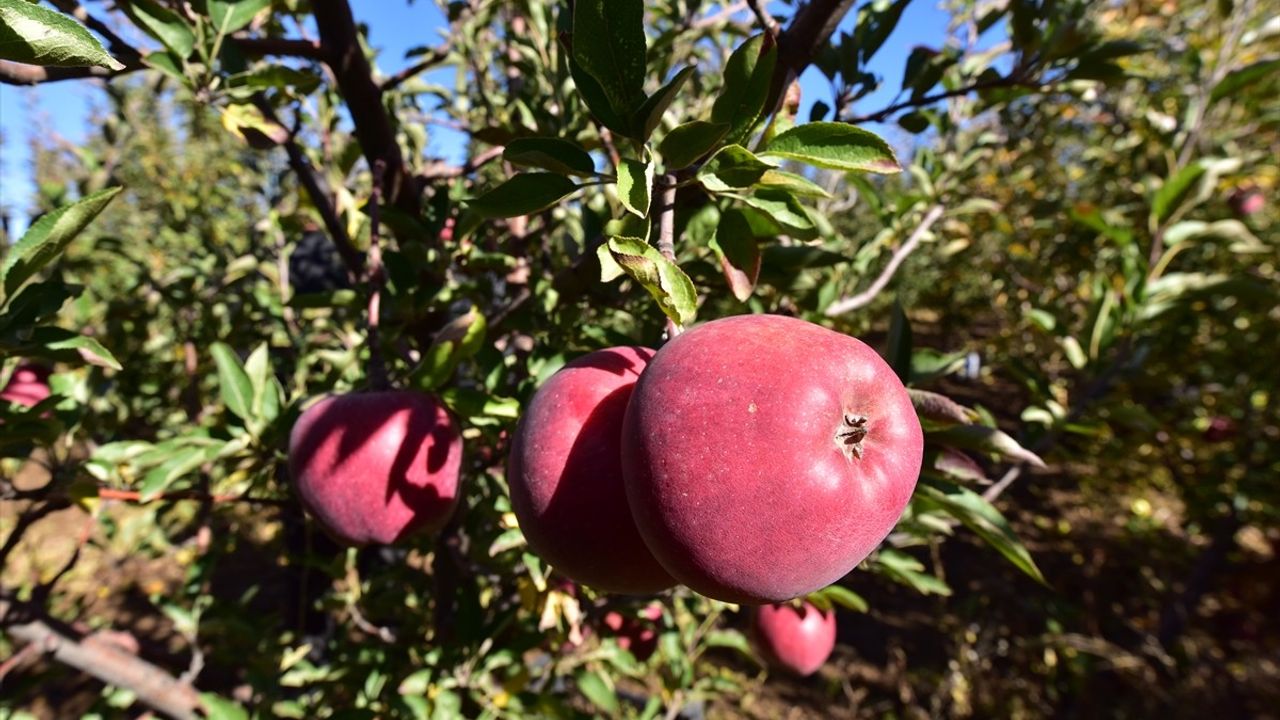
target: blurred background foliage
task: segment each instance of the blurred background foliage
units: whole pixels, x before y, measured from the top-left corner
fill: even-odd
[[[333,48],[366,57],[345,3],[250,0],[175,5],[135,0],[87,10],[145,40],[134,47],[90,24],[124,68],[111,72],[85,144],[37,138],[38,215],[124,188],[30,285],[7,288],[0,316],[0,381],[31,360],[53,364],[52,397],[38,405],[0,404],[0,602],[10,628],[37,617],[130,650],[200,690],[208,717],[1028,717],[1267,716],[1280,706],[1277,563],[1280,450],[1276,206],[1280,150],[1280,25],[1266,2],[945,2],[953,21],[946,46],[911,51],[897,99],[880,109],[861,101],[883,81],[866,69],[908,2],[770,4],[785,39],[808,6],[853,19],[805,57],[831,86],[828,99],[784,101],[777,122],[842,121],[914,139],[900,174],[872,175],[786,166],[814,185],[784,211],[689,183],[676,197],[676,261],[696,287],[699,319],[753,311],[796,315],[866,339],[911,383],[928,431],[928,466],[914,502],[881,551],[824,597],[840,606],[837,654],[813,679],[769,674],[751,647],[744,611],[679,589],[655,598],[607,597],[564,580],[524,547],[502,477],[509,431],[534,389],[569,359],[607,344],[658,344],[667,319],[634,279],[600,280],[607,237],[648,233],[613,183],[637,146],[604,126],[576,88],[561,33],[570,30],[567,6],[542,2],[447,2],[448,36],[389,64],[456,70],[453,85],[332,58]],[[380,341],[396,384],[437,392],[462,421],[467,450],[463,507],[445,532],[394,548],[339,549],[303,518],[283,464],[288,429],[306,399],[366,384],[365,293],[357,271],[370,242],[369,201],[380,182],[387,273]],[[697,66],[661,120],[658,139],[685,121],[715,116],[727,56],[763,28],[746,3],[646,2],[648,89],[689,63]],[[16,634],[1,634],[0,716],[112,716],[141,713],[135,688],[109,686],[25,651]],[[514,218],[480,219],[468,203],[518,172],[501,148],[528,136],[568,139],[606,169],[569,199]],[[427,154],[428,136],[440,125],[468,133],[468,162],[457,167]],[[746,217],[760,266],[728,258],[716,229]],[[18,238],[3,237],[7,258],[19,258]],[[376,178],[370,158],[392,160]]]

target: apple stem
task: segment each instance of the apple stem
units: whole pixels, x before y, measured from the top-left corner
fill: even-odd
[[[867,426],[868,418],[862,415],[850,413],[844,413],[842,424],[836,433],[836,441],[844,444],[847,449],[847,453],[858,458],[862,458],[862,442],[868,434]]]
[[[677,184],[676,178],[671,174],[664,174],[654,178],[655,191],[660,189],[660,204],[658,208],[659,217],[658,230],[656,246],[660,253],[668,260],[674,263],[676,259],[675,252],[675,232],[674,213]],[[672,339],[682,332],[682,328],[668,316],[666,326],[666,340]]]
[[[380,348],[379,329],[381,292],[385,282],[385,274],[382,258],[380,238],[380,214],[382,178],[385,173],[385,160],[379,159],[372,164],[372,192],[369,205],[370,225],[370,243],[366,266],[366,281],[369,293],[367,316],[367,340],[369,351],[368,375],[372,389],[383,390],[389,386],[385,361]]]

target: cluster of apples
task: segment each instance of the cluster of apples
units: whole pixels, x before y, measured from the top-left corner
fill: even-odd
[[[834,622],[827,613],[778,604],[816,591],[849,573],[893,529],[914,490],[922,461],[923,434],[909,396],[891,368],[871,348],[856,339],[798,319],[771,315],[742,315],[708,322],[681,334],[656,351],[640,347],[617,347],[593,352],[564,366],[534,395],[513,436],[507,474],[513,508],[529,546],[567,578],[611,593],[652,594],[681,583],[704,595],[727,602],[771,606],[757,611],[758,628],[813,625],[825,646],[834,641]],[[333,538],[349,544],[393,543],[416,531],[439,529],[457,506],[462,438],[446,410],[431,396],[407,390],[332,395],[307,408],[291,431],[290,469],[304,505]],[[786,656],[786,646],[764,643],[766,656]]]
[[[821,589],[851,571],[891,531],[913,492],[922,461],[923,435],[909,396],[891,368],[872,349],[855,339],[798,319],[769,315],[742,315],[709,322],[676,337],[658,351],[630,346],[596,351],[565,366],[533,398],[514,435],[507,473],[514,512],[531,547],[567,577],[602,590],[638,594],[657,592],[681,583],[704,595],[727,602],[752,604],[779,603]]]

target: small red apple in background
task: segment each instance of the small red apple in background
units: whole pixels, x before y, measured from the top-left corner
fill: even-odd
[[[623,462],[628,498],[640,533],[666,571],[695,591],[722,601],[753,604],[783,601],[820,589],[850,572],[893,529],[914,490],[922,462],[923,434],[909,395],[888,364],[863,342],[801,320],[769,315],[722,318],[691,329],[665,345],[647,367],[631,398],[624,427]]]
[[[458,501],[458,481],[462,450],[460,434],[446,411],[432,396],[410,391],[382,391],[327,396],[303,412],[290,433],[289,468],[304,505],[323,528],[338,541],[352,545],[393,543],[418,530],[437,530],[447,522]]]
[[[655,352],[642,347],[618,347],[593,352],[566,365],[535,394],[519,423],[512,442],[507,475],[513,509],[530,547],[561,573],[573,580],[605,591],[640,594],[654,593],[671,587],[675,582],[653,557],[634,525],[624,489],[621,448],[623,418],[636,381]]]
[[[769,664],[800,676],[806,676],[814,673],[825,663],[834,649],[836,633],[836,620],[833,612],[824,612],[806,601],[800,609],[790,603],[759,606],[755,609],[753,626],[755,638],[761,653]]]
[[[1238,216],[1247,216],[1260,212],[1265,206],[1265,197],[1260,189],[1253,187],[1239,187],[1228,197],[1228,203],[1234,213]]]
[[[1220,442],[1232,439],[1237,435],[1237,428],[1235,423],[1231,418],[1223,416],[1215,416],[1210,419],[1208,427],[1203,431],[1202,435],[1203,439],[1209,442]]]
[[[642,623],[634,618],[628,618],[615,611],[610,611],[605,615],[603,623],[614,635],[619,647],[630,652],[638,661],[643,662],[652,656],[657,647],[658,638],[656,628]]]
[[[11,376],[9,382],[0,392],[0,399],[27,407],[32,407],[48,397],[50,393],[48,382],[50,372],[48,368],[24,363],[17,368]]]

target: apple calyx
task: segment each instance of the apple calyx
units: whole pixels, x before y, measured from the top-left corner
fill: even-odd
[[[847,456],[862,458],[862,442],[868,434],[867,426],[868,418],[863,415],[852,413],[844,413],[841,426],[836,430],[835,439]]]

